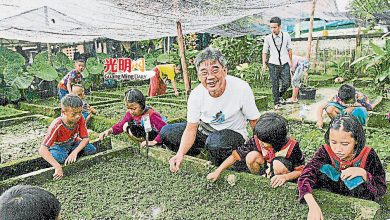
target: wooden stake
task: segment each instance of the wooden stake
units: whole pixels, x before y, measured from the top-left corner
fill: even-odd
[[[307,59],[310,61],[311,48],[312,40],[313,25],[314,19],[314,14],[315,10],[316,0],[313,0],[313,5],[311,14],[310,18],[310,22],[308,38],[308,46],[307,55]]]
[[[319,37],[317,37],[316,42],[315,55],[313,63],[313,67],[314,73],[318,72],[316,71],[317,59],[318,54],[316,53],[318,53],[319,43]]]
[[[185,87],[186,92],[186,96],[189,95],[191,89],[188,76],[187,66],[185,56],[184,39],[183,40],[182,27],[180,21],[177,21],[177,26],[178,44],[180,53],[182,70]]]

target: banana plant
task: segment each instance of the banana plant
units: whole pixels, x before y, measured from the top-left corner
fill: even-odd
[[[349,61],[344,56],[334,60],[330,61],[330,65],[327,67],[331,70],[339,77],[341,77],[346,78],[348,75],[348,71]]]
[[[378,82],[379,87],[383,87],[384,85],[389,83],[390,77],[390,39],[387,37],[385,46],[381,47],[377,45],[372,41],[368,42],[371,49],[371,54],[361,57],[355,60],[350,66],[354,66],[362,71],[367,74],[373,75],[377,84]]]

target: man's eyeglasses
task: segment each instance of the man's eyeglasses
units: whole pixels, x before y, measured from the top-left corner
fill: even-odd
[[[220,67],[216,66],[215,67],[211,67],[211,70],[209,71],[205,69],[201,70],[199,74],[201,77],[206,78],[210,75],[214,75],[213,76],[217,75],[220,71]]]

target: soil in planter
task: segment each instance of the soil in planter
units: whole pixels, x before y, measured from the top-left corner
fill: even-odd
[[[123,118],[127,110],[126,111],[126,106],[122,103],[117,103],[108,105],[99,107],[95,108],[98,110],[98,115],[104,116],[111,119],[120,120]],[[176,118],[186,118],[186,106],[180,107],[168,105],[151,105],[152,107],[162,115],[165,116],[168,120]]]
[[[18,110],[7,106],[0,106],[0,115],[3,116],[17,114],[22,112]]]
[[[47,126],[42,123],[38,121],[26,121],[21,123],[1,128],[0,135],[0,143],[1,163],[3,163],[30,156],[37,155],[39,147],[45,135],[47,130]]]
[[[58,97],[49,97],[51,98],[43,99],[37,99],[30,102],[29,103],[38,105],[42,105],[52,107],[60,107],[60,101],[56,98]],[[105,101],[108,99],[100,97],[96,97],[86,96],[87,101],[89,104],[95,102],[101,101]]]
[[[296,190],[288,190],[273,189],[267,184],[262,184],[254,181],[255,189],[249,189],[245,187],[231,186],[224,181],[219,181],[215,183],[211,183],[206,180],[207,173],[198,173],[187,169],[183,167],[178,174],[171,174],[167,164],[163,163],[137,155],[122,155],[106,162],[94,165],[76,174],[64,178],[60,181],[49,181],[42,186],[53,193],[62,203],[61,219],[233,219],[306,219],[308,210],[307,206],[296,202]],[[348,204],[338,210],[322,210],[327,219],[354,219],[358,212]],[[324,198],[319,200],[321,204],[328,201]]]

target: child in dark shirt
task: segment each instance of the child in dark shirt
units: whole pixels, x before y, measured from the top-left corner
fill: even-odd
[[[325,144],[318,149],[314,156],[306,166],[298,180],[299,197],[302,202],[303,198],[307,203],[309,207],[308,219],[324,219],[321,209],[312,194],[314,188],[324,188],[339,194],[366,199],[375,200],[383,196],[386,192],[386,187],[385,172],[377,154],[373,149],[365,145],[365,136],[362,126],[354,116],[344,116],[338,115],[332,121],[325,135]]]
[[[237,160],[245,160],[246,163],[251,173],[256,174],[262,174],[270,178],[271,178],[271,186],[275,188],[283,185],[285,182],[297,179],[301,173],[304,165],[304,157],[299,147],[299,143],[295,140],[287,136],[287,122],[283,117],[275,113],[266,113],[260,117],[254,129],[254,137],[249,140],[241,146],[237,147],[227,159],[213,172],[208,174],[207,178],[213,181],[217,180],[222,172],[234,164]]]

